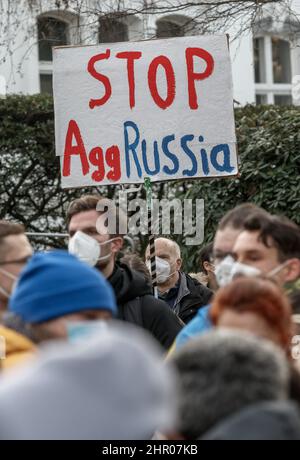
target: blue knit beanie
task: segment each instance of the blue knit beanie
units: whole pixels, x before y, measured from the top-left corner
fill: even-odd
[[[33,324],[40,323],[66,315],[86,310],[108,310],[115,316],[117,312],[115,297],[112,289],[101,273],[78,260],[77,258],[65,251],[54,251],[34,254],[22,272],[9,303],[9,311],[21,317],[24,322]]]

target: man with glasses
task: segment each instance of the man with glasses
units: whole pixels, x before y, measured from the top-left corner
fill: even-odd
[[[18,276],[32,254],[33,250],[26,236],[24,227],[21,225],[2,220],[0,223],[0,321],[2,315],[7,308],[8,301],[12,291],[14,284],[18,278]]]

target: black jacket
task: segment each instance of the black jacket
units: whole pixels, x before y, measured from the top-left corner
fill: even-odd
[[[108,280],[113,288],[116,296],[119,313],[118,315],[119,319],[124,320],[142,327],[151,333],[161,344],[167,350],[173,343],[175,338],[182,328],[183,324],[165,302],[154,298],[151,287],[147,283],[143,275],[130,269],[126,264],[115,264],[114,272]]]
[[[275,402],[268,402],[251,406],[236,414],[226,419],[201,438],[203,440],[300,440],[300,414],[297,406],[291,402],[287,401],[279,401]]]
[[[209,304],[213,296],[213,292],[194,278],[182,272],[180,274],[180,285],[177,299],[175,303],[173,308],[181,320],[186,324],[192,320],[196,314],[199,309]]]

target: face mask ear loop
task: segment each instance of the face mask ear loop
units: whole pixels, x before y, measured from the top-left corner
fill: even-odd
[[[118,238],[116,237],[114,238],[113,238],[105,242],[101,243],[99,243],[100,249],[100,254],[101,252],[101,246],[105,245],[112,242],[113,241],[117,240]],[[105,260],[108,260],[111,256],[111,254],[108,254],[108,255],[101,257],[98,259],[97,258],[97,262]]]
[[[111,256],[111,254],[107,254],[109,255],[103,256],[97,259],[97,262],[109,259]]]
[[[277,275],[282,270],[287,266],[289,261],[287,261],[285,262],[269,272],[267,276],[272,278],[273,277]]]
[[[0,267],[0,272],[6,276],[10,279],[14,281],[16,281],[18,278],[5,270],[1,268]]]
[[[6,299],[10,299],[10,294],[5,289],[0,286],[0,294],[1,292]]]
[[[16,282],[18,279],[19,278],[15,276],[5,270],[0,268],[0,272],[16,283]],[[11,293],[10,293],[4,289],[4,288],[0,286],[0,292],[8,299],[10,299]]]
[[[175,271],[168,276],[168,279],[170,279],[177,271],[178,270]]]

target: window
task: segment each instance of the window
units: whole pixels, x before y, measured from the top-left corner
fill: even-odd
[[[40,87],[41,93],[47,93],[52,94],[52,89],[53,91],[52,84],[52,74],[40,74]]]
[[[166,38],[179,37],[184,36],[184,32],[183,27],[176,23],[169,20],[161,20],[157,22],[157,30],[156,34],[157,38]]]
[[[264,38],[257,38],[255,39],[254,40],[254,56],[255,78],[255,82],[258,83],[265,83],[266,81],[265,57],[265,45]]]
[[[292,78],[291,75],[291,59],[290,46],[289,42],[276,38],[272,38],[272,53],[273,69],[273,73],[274,83],[291,83]]]
[[[52,17],[44,16],[39,18],[37,23],[38,29],[38,46],[39,62],[40,84],[40,91],[43,93],[48,93],[52,94],[52,63],[53,59],[52,52],[52,47],[67,45],[69,41],[68,38],[68,24],[62,20]]]
[[[277,37],[266,36],[255,38],[253,43],[254,55],[254,68],[256,92],[256,104],[270,104],[287,105],[292,104],[292,98],[291,94],[292,90],[291,51],[289,42]]]
[[[292,105],[292,96],[290,95],[275,95],[274,98],[274,103],[277,105],[282,105],[280,106],[288,105]]]
[[[43,17],[38,19],[38,29],[39,51],[39,61],[53,61],[52,52],[52,47],[65,45],[68,43],[67,36],[67,24],[64,22],[54,18],[50,17]]]
[[[129,37],[128,36],[128,28],[127,24],[126,24],[121,21],[114,18],[108,17],[101,17],[99,21],[99,43],[108,43],[121,42],[128,41]]]
[[[265,94],[256,94],[256,104],[259,105],[266,105],[267,103],[267,95]]]

